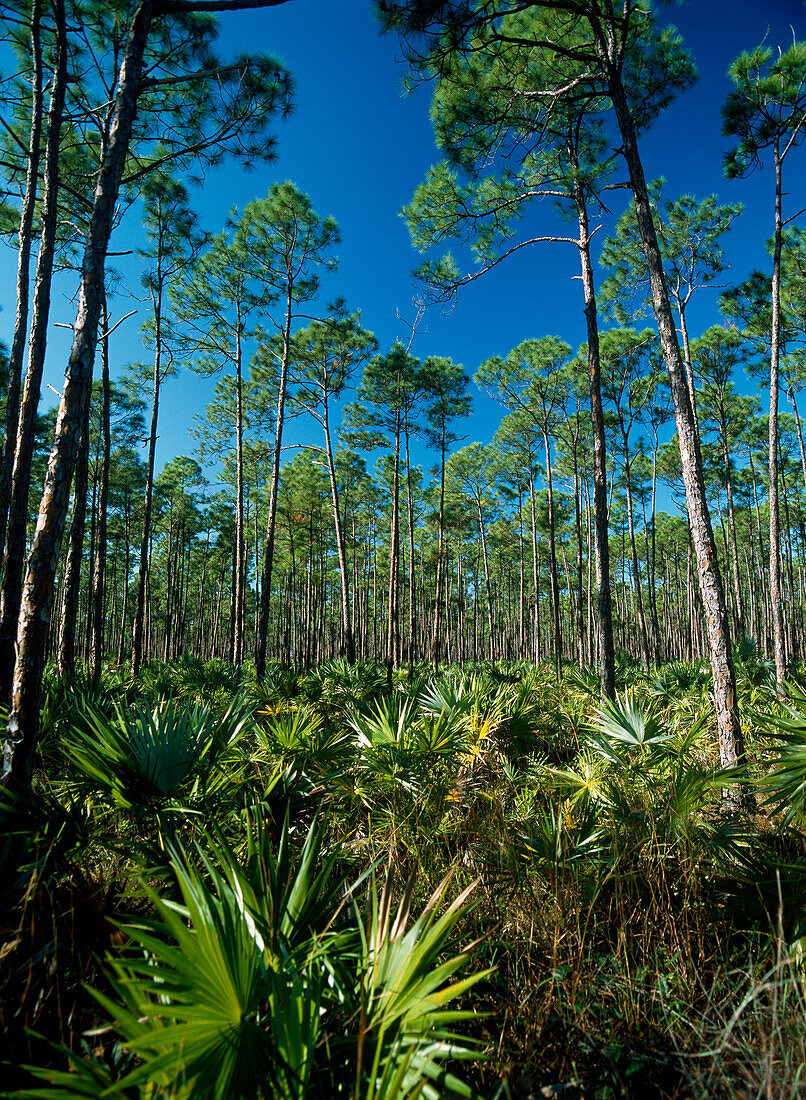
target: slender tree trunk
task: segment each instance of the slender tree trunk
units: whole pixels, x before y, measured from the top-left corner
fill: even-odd
[[[163,293],[162,254],[158,248],[156,280],[152,298],[154,317],[154,342],[155,348],[153,378],[152,405],[144,500],[143,523],[141,538],[132,633],[132,676],[136,677],[140,670],[143,652],[143,631],[145,607],[146,580],[149,566],[149,542],[151,530],[151,522],[160,393],[162,378],[162,297]]]
[[[720,758],[724,768],[745,760],[745,749],[738,713],[727,610],[705,491],[701,459],[693,411],[691,407],[686,376],[678,345],[649,198],[633,122],[622,83],[620,61],[609,55],[607,42],[600,38],[598,48],[607,73],[610,94],[620,130],[634,197],[636,216],[644,250],[661,344],[669,376],[674,406],[689,521],[696,554],[700,589],[705,614],[717,720]]]
[[[633,507],[631,484],[631,466],[628,447],[627,435],[622,428],[623,453],[625,466],[625,479],[628,527],[634,588],[639,622],[639,633],[642,655],[645,671],[649,672],[651,660],[645,610],[637,552],[634,528]]]
[[[525,632],[525,573],[524,550],[524,533],[522,487],[519,481],[518,488],[519,549],[519,573],[518,596],[518,658],[522,660],[526,659]]]
[[[126,40],[111,123],[98,178],[86,244],[73,345],[69,359],[39,514],[22,595],[11,708],[5,742],[2,780],[30,781],[37,734],[44,650],[47,637],[59,555],[87,393],[91,382],[101,303],[105,257],[137,103],[144,52],[153,15],[153,0],[143,0],[132,16]]]
[[[173,497],[170,506],[168,532],[167,555],[165,569],[165,581],[166,597],[164,619],[163,660],[167,662],[171,657],[171,645],[173,622],[173,576],[176,568],[174,559],[173,544]]]
[[[488,658],[493,661],[493,606],[487,543],[485,527],[480,499],[476,498],[477,507],[485,585],[488,629],[489,634],[488,643]]]
[[[236,575],[234,592],[235,600],[235,619],[234,662],[238,667],[242,664],[243,656],[245,616],[244,615],[244,567],[245,561],[244,538],[244,494],[243,471],[243,405],[242,382],[242,326],[240,310],[240,303],[238,303],[235,364],[236,370],[236,527],[235,535],[236,547],[235,553]]]
[[[4,433],[0,455],[0,552],[4,546],[19,416],[23,358],[28,324],[30,258],[40,156],[43,103],[42,74],[41,26],[42,0],[32,0],[30,21],[30,41],[32,70],[31,121],[25,190],[22,204],[18,240],[17,288],[15,325],[9,354]],[[64,49],[64,12],[62,6],[56,10],[59,51]],[[57,78],[54,72],[54,87]]]
[[[287,291],[280,378],[275,426],[275,437],[270,485],[266,537],[261,585],[261,603],[260,626],[255,655],[257,676],[262,677],[265,671],[272,573],[273,566],[280,467],[286,396],[290,359],[290,332],[292,316],[293,283],[289,281]]]
[[[700,439],[700,432],[693,372],[690,347],[690,342],[686,317],[686,305],[679,296],[676,300],[682,340],[683,363],[684,365],[695,434],[699,445]]]
[[[742,591],[733,495],[733,484],[727,431],[727,427],[723,418],[722,427],[723,461],[726,483],[726,489],[730,535],[731,558],[734,581],[735,614],[737,634],[741,636],[746,633],[744,603]]]
[[[253,629],[255,642],[258,636],[259,628],[260,596],[260,579],[261,573],[260,550],[259,517],[259,501],[262,494],[262,485],[258,484],[255,488],[254,529],[254,565],[255,587],[255,598],[253,610]],[[206,546],[203,570],[206,565],[206,558],[207,548]],[[201,594],[203,599],[204,586],[202,585]],[[209,528],[208,530],[208,543],[209,541]]]
[[[594,621],[592,592],[593,586],[592,582],[594,563],[594,535],[590,488],[587,477],[585,478],[586,508],[586,597],[587,625],[587,659],[589,663],[596,663],[598,650],[598,632],[595,628]]]
[[[237,581],[237,562],[236,558],[237,546],[237,541],[235,537],[235,533],[233,530],[233,537],[231,557],[231,569],[230,600],[228,626],[228,659],[230,663],[234,663],[235,643],[236,604],[235,589]]]
[[[790,382],[788,389],[788,394],[793,411],[796,428],[796,433],[801,461],[801,465],[804,482],[804,486],[806,489],[806,450],[804,450],[804,445],[800,418],[795,396],[794,388]]]
[[[795,596],[792,563],[792,528],[789,509],[785,467],[781,467],[781,485],[783,500],[786,537],[786,543],[787,598],[790,609],[790,614],[788,618],[786,635],[787,645],[787,660],[797,660],[796,647],[795,616]]]
[[[386,658],[387,662],[387,686],[391,691],[393,670],[396,666],[397,646],[398,578],[399,543],[399,478],[401,415],[398,407],[395,418],[392,503],[390,541],[390,561],[388,595],[387,644]]]
[[[79,443],[76,465],[72,515],[67,547],[63,588],[62,609],[57,646],[57,666],[61,677],[73,673],[75,661],[75,640],[79,603],[89,473],[89,395],[88,391],[86,412],[83,417],[84,425]]]
[[[110,426],[110,381],[109,377],[108,316],[105,290],[102,296],[101,321],[102,325],[101,346],[102,372],[102,456],[97,513],[98,523],[96,549],[92,590],[92,639],[90,655],[90,663],[94,672],[99,672],[104,652],[105,630],[103,608],[106,566],[108,491],[109,484],[111,449]]]
[[[584,667],[585,651],[584,585],[583,578],[583,547],[580,500],[580,480],[577,464],[576,443],[574,449],[574,486],[575,524],[577,543],[576,578],[577,582],[577,632],[578,664],[580,669]]]
[[[416,633],[416,613],[417,609],[416,594],[416,567],[414,537],[414,525],[409,436],[409,430],[405,432],[405,450],[406,472],[408,530],[409,552],[409,632],[408,645],[409,669],[413,672],[413,663],[417,654]]]
[[[562,641],[559,602],[559,590],[555,541],[555,525],[552,471],[550,456],[550,447],[548,434],[543,432],[546,460],[547,489],[548,499],[549,545],[552,605],[552,611],[554,630],[554,650],[556,675],[559,683],[562,678]]]
[[[588,351],[589,389],[593,430],[595,567],[597,595],[598,657],[601,699],[615,699],[615,649],[613,635],[610,578],[606,456],[607,450],[602,402],[598,323],[590,249],[590,235],[586,205],[580,189],[576,187],[575,192],[580,234],[580,255],[584,293]]]
[[[432,638],[432,660],[434,669],[437,670],[440,659],[441,637],[442,595],[443,582],[444,526],[445,477],[446,455],[446,430],[443,422],[440,452],[440,487],[438,521],[438,543],[435,586],[435,599],[434,628]]]
[[[92,465],[92,492],[89,506],[90,528],[90,535],[87,559],[88,565],[87,571],[86,602],[83,629],[83,635],[81,655],[83,661],[88,662],[89,658],[92,628],[92,581],[93,563],[95,559],[96,541],[97,501],[100,458],[99,450],[101,441],[99,437]]]
[[[538,664],[541,658],[540,635],[539,581],[539,567],[536,511],[534,487],[534,483],[531,476],[529,482],[532,534],[532,555],[534,602],[533,639],[533,663]]]
[[[326,454],[330,483],[335,535],[341,587],[341,612],[345,654],[348,663],[353,664],[355,660],[355,650],[349,589],[349,577],[343,530],[339,504],[338,493],[329,424],[329,412],[327,394],[325,394],[323,404],[323,423],[326,447]]]
[[[655,664],[659,664],[661,660],[661,648],[660,631],[658,619],[656,585],[656,498],[657,476],[657,436],[655,436],[655,446],[653,450],[651,501],[651,512],[650,516],[651,528],[651,537],[648,558],[649,588],[653,639],[653,655]]]
[[[781,588],[781,549],[778,486],[778,414],[780,335],[780,275],[782,240],[782,170],[778,137],[776,136],[774,150],[775,174],[775,219],[772,284],[772,300],[769,425],[769,542],[770,596],[777,695],[784,699],[785,660],[783,612]]]
[[[131,547],[130,542],[130,501],[128,488],[124,488],[124,552],[123,593],[120,628],[117,655],[117,662],[119,666],[123,664],[129,596],[130,562]]]
[[[58,212],[59,146],[67,77],[67,44],[63,0],[56,0],[54,11],[56,23],[56,55],[49,107],[45,153],[40,245],[37,261],[27,367],[17,427],[0,592],[0,703],[10,699],[17,653],[16,642],[21,600],[33,448],[46,344]],[[3,780],[10,766],[11,741],[7,741],[4,749]],[[26,774],[27,765],[21,770]]]

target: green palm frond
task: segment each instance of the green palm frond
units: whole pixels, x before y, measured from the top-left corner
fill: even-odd
[[[473,694],[468,688],[468,681],[462,678],[443,677],[428,684],[421,690],[418,700],[421,709],[427,714],[433,717],[438,717],[449,714],[458,719],[469,713],[473,703]]]
[[[85,725],[74,727],[64,741],[64,752],[74,767],[94,785],[105,791],[117,806],[131,809],[189,792],[194,780],[206,781],[211,770],[244,733],[251,719],[251,709],[236,697],[222,715],[216,715],[208,706],[171,698],[147,710],[143,706],[117,707],[112,718],[88,709]]]
[[[434,716],[423,715],[414,734],[412,747],[416,752],[420,753],[430,761],[438,759],[446,761],[456,761],[468,751],[468,737],[463,723],[457,724],[453,716],[449,713],[444,715]]]
[[[575,689],[583,695],[598,700],[601,690],[600,677],[596,671],[588,667],[580,668],[574,664],[565,669],[563,680],[566,685]]]
[[[772,739],[771,749],[765,757],[770,769],[761,779],[761,789],[766,795],[766,805],[774,812],[784,812],[784,823],[788,825],[795,819],[806,820],[806,691],[797,684],[788,684],[787,716],[767,715],[765,733]]]
[[[606,849],[606,831],[599,827],[594,813],[588,810],[577,820],[572,820],[560,807],[549,803],[533,820],[529,831],[519,833],[515,841],[520,855],[527,863],[558,873],[584,861],[594,859]]]
[[[559,788],[570,800],[572,805],[580,804],[584,806],[590,803],[607,803],[608,799],[609,786],[605,778],[605,764],[600,754],[584,750],[577,757],[572,767],[564,769],[560,768],[548,768],[548,772],[556,782]]]
[[[355,732],[359,745],[364,749],[376,749],[392,746],[403,751],[411,747],[417,723],[416,703],[395,692],[391,697],[379,699],[372,706],[362,710],[354,709],[348,712],[346,716],[348,724]]]
[[[265,749],[284,763],[292,764],[304,771],[312,770],[321,775],[348,763],[354,753],[351,734],[329,722],[309,706],[301,707],[276,714],[258,729],[258,737]]]
[[[369,896],[369,913],[359,924],[364,961],[359,993],[362,1019],[366,1021],[361,1036],[361,1061],[366,1066],[363,1096],[376,1098],[397,1095],[386,1091],[393,1081],[403,1085],[403,1095],[420,1095],[435,1098],[449,1094],[471,1096],[473,1091],[456,1078],[444,1073],[443,1060],[479,1059],[481,1053],[477,1045],[461,1039],[451,1030],[458,1024],[475,1017],[472,1011],[451,1009],[446,1006],[492,972],[488,970],[459,980],[454,977],[466,960],[469,947],[445,959],[444,952],[458,922],[465,912],[475,884],[468,887],[437,917],[437,909],[448,885],[448,877],[438,886],[420,916],[410,923],[413,883],[411,879],[395,912],[392,904],[392,878],[388,875],[379,898],[373,889]]]
[[[206,837],[189,850],[176,842],[169,850],[177,897],[146,887],[154,915],[123,924],[128,950],[109,961],[109,992],[94,993],[126,1051],[138,1060],[117,1078],[91,1057],[70,1056],[71,1074],[33,1071],[51,1084],[38,1095],[58,1095],[129,1097],[154,1096],[302,1100],[308,1095],[351,1095],[369,1098],[473,1096],[473,1092],[446,1068],[480,1056],[479,1046],[454,1034],[456,1027],[474,1015],[449,1005],[490,972],[458,978],[471,948],[450,952],[457,923],[467,914],[469,890],[442,909],[447,879],[417,919],[411,919],[412,883],[394,912],[390,877],[379,895],[372,883],[367,895],[365,916],[357,894],[366,876],[349,883],[337,851],[324,855],[325,827],[315,821],[295,856],[287,817],[275,851],[260,818],[249,818],[242,860],[220,835]]]
[[[63,1053],[68,1065],[68,1070],[47,1069],[35,1067],[27,1067],[36,1078],[47,1081],[50,1087],[46,1086],[25,1089],[24,1096],[38,1100],[68,1100],[72,1097],[78,1100],[139,1100],[141,1093],[137,1087],[126,1087],[118,1083],[108,1067],[89,1053],[82,1055],[70,1049],[64,1049]]]
[[[628,754],[663,748],[671,739],[671,734],[661,726],[651,710],[641,708],[636,700],[634,693],[628,690],[622,702],[607,700],[596,713],[593,725],[587,736],[589,744],[598,752],[612,762],[622,765],[628,761]]]

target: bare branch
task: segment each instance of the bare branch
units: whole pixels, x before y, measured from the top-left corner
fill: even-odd
[[[109,329],[99,334],[99,339],[107,338],[124,321],[138,312],[136,308],[122,317]]]

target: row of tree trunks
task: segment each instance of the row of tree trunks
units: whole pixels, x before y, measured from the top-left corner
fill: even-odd
[[[63,0],[56,0],[54,11],[56,37],[54,70],[52,79],[45,147],[40,243],[36,267],[28,358],[17,427],[2,572],[2,587],[0,591],[0,701],[9,702],[17,654],[16,643],[20,614],[31,474],[31,463],[47,338],[58,213],[59,165],[59,149],[67,81],[67,40]]]
[[[41,32],[42,0],[32,0],[30,23],[31,65],[31,121],[25,189],[21,210],[18,241],[17,298],[15,322],[8,364],[9,375],[6,396],[6,419],[0,455],[0,548],[5,545],[14,456],[17,438],[22,378],[22,367],[28,324],[29,300],[29,273],[33,226],[41,148],[43,97],[42,80],[43,76]]]
[[[68,508],[70,488],[87,406],[87,393],[90,388],[102,303],[105,259],[139,93],[143,57],[153,14],[152,0],[145,0],[132,15],[123,54],[113,112],[99,172],[85,247],[74,337],[57,418],[55,434],[22,594],[17,640],[11,707],[4,746],[2,780],[29,782],[38,727],[42,671],[60,550]]]

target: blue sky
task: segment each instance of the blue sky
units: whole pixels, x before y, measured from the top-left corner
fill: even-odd
[[[341,231],[339,272],[323,279],[321,305],[342,294],[386,349],[396,338],[409,339],[405,321],[413,318],[411,272],[418,262],[399,212],[438,155],[428,117],[429,89],[404,94],[398,42],[391,36],[381,38],[367,0],[293,0],[277,8],[221,15],[221,51],[225,56],[243,49],[272,51],[283,58],[296,80],[296,107],[291,119],[276,124],[279,158],[248,175],[228,166],[212,172],[192,198],[206,229],[218,232],[228,211],[266,193],[271,183],[288,178],[309,194],[318,213],[335,216]],[[720,108],[730,87],[725,73],[733,56],[764,41],[773,48],[806,36],[806,9],[800,0],[767,0],[763,5],[747,0],[700,0],[667,8],[661,15],[678,26],[696,59],[701,79],[665,113],[641,145],[647,176],[665,175],[669,197],[688,191],[700,197],[715,191],[723,201],[742,202],[746,208],[725,245],[733,267],[725,281],[740,281],[752,267],[766,264],[765,244],[772,220],[772,176],[765,171],[746,181],[724,181],[721,158],[727,144],[720,132]],[[503,354],[524,338],[555,333],[575,347],[585,338],[577,255],[570,245],[553,244],[527,249],[463,291],[454,309],[429,311],[411,350],[420,357],[443,354],[463,363],[469,376],[490,355]],[[187,431],[212,395],[213,383],[188,372],[166,383],[157,464],[196,448]],[[113,377],[130,361],[143,356],[136,329],[147,308],[141,303],[139,315],[125,322],[112,338]],[[465,428],[470,439],[490,440],[500,418],[500,408],[473,387],[475,413]],[[45,382],[60,390],[68,347],[67,333],[52,327]],[[9,340],[14,313],[13,258],[9,252],[0,281],[0,335]],[[703,291],[690,311],[693,334],[718,320],[715,291]],[[799,149],[788,165],[789,214],[803,204],[804,153]],[[74,318],[74,280],[61,279],[54,302],[53,322],[68,322]],[[124,223],[112,248],[131,247],[139,235],[135,214]],[[319,442],[314,429],[298,421],[289,427],[288,442]],[[535,207],[530,216],[537,227],[551,224],[550,208]],[[113,319],[138,305],[121,294],[113,306]],[[120,267],[138,293],[135,264],[124,260]],[[614,221],[627,199],[619,193],[614,197]],[[45,388],[43,408],[56,398]]]

